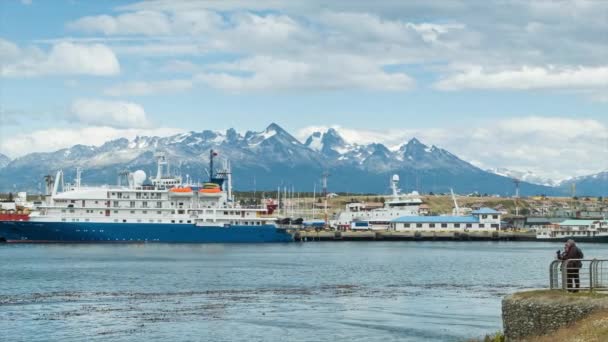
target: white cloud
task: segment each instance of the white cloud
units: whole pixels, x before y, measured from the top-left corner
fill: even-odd
[[[404,73],[388,73],[379,66],[364,58],[343,55],[345,56],[327,56],[310,60],[296,60],[278,59],[267,56],[260,56],[242,60],[232,63],[222,63],[208,66],[209,71],[196,76],[196,80],[201,81],[212,87],[233,91],[256,90],[321,89],[331,89],[354,88],[388,90],[406,90],[414,86],[414,80]]]
[[[32,4],[32,0],[20,0],[20,2],[24,5],[30,5]]]
[[[84,125],[107,126],[117,128],[145,128],[150,126],[144,110],[140,105],[134,103],[115,101],[111,101],[88,99],[80,99],[73,102],[70,111],[70,115]]]
[[[474,164],[487,168],[502,168],[521,171],[531,171],[537,175],[555,180],[559,180],[572,176],[586,175],[608,169],[608,127],[597,120],[549,117],[528,116],[524,117],[480,123],[476,126],[429,129],[384,130],[355,129],[338,126],[332,126],[350,143],[366,144],[379,142],[395,149],[414,136],[427,145],[435,144]],[[299,130],[295,135],[303,141],[313,132],[326,130],[330,126],[310,126]]]
[[[169,34],[171,30],[169,18],[165,13],[154,11],[145,10],[141,11],[121,14],[115,17],[106,15],[84,17],[67,24],[67,28],[71,30],[81,31],[91,33],[101,32],[106,35],[113,35],[117,34],[128,35],[158,35]]]
[[[585,88],[608,87],[608,66],[590,67],[579,66],[577,67],[533,67],[525,66],[519,69],[513,70],[502,70],[491,72],[486,71],[479,66],[447,77],[441,80],[435,85],[437,89],[446,90],[473,89],[536,89],[559,88]]]
[[[120,65],[115,55],[110,48],[102,44],[76,44],[68,42],[60,42],[53,45],[48,52],[35,47],[31,47],[23,49],[12,43],[5,40],[0,40],[0,63],[0,75],[7,77],[31,77],[47,75],[85,75],[106,76],[120,74]]]
[[[154,81],[145,81],[129,82],[115,85],[103,90],[104,94],[111,96],[141,96],[157,94],[166,94],[191,89],[193,85],[192,80],[182,79],[175,79],[177,80]]]
[[[0,140],[0,150],[14,158],[33,152],[52,152],[63,148],[67,148],[77,144],[98,146],[110,140],[121,138],[133,139],[137,136],[168,136],[182,132],[183,130],[171,128],[141,129],[121,129],[113,127],[101,126],[87,126],[89,127],[71,128],[53,128],[34,131],[30,133],[13,135],[9,137]]]

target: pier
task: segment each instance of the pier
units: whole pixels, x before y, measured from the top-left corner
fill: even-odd
[[[352,231],[316,230],[290,230],[290,233],[294,236],[294,240],[298,242],[315,241],[532,241],[536,240],[536,236],[533,232],[521,231],[488,231],[466,232],[440,231],[402,231],[380,230]]]

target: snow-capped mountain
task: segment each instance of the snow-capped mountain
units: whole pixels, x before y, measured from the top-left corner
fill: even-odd
[[[606,170],[595,174],[571,178],[563,181],[558,185],[564,191],[562,192],[570,194],[574,185],[575,193],[579,195],[587,196],[591,195],[608,196],[608,170]]]
[[[253,188],[271,190],[279,186],[292,185],[298,190],[311,190],[323,171],[331,172],[330,188],[334,191],[387,193],[390,175],[397,173],[401,176],[403,190],[418,190],[424,192],[448,192],[451,187],[461,193],[475,192],[497,194],[510,194],[514,192],[511,179],[482,170],[439,147],[426,145],[415,138],[405,142],[398,148],[392,150],[381,144],[360,144],[348,142],[334,129],[314,133],[302,143],[274,122],[261,132],[249,131],[242,135],[233,129],[221,132],[207,130],[200,132],[187,132],[167,137],[138,137],[132,140],[120,139],[109,141],[100,146],[87,146],[79,145],[49,153],[32,153],[13,160],[5,167],[0,170],[0,190],[8,190],[14,183],[18,188],[31,191],[39,189],[42,176],[63,169],[68,179],[72,177],[76,166],[84,167],[83,182],[91,184],[115,183],[118,171],[126,169],[132,170],[141,169],[150,175],[155,171],[154,152],[164,151],[167,155],[174,173],[190,176],[194,180],[205,180],[210,148],[218,151],[221,158],[230,160],[233,168],[236,189],[244,190]],[[521,187],[522,193],[550,193],[556,189],[523,182]]]
[[[493,168],[486,171],[506,177],[516,179],[534,184],[542,185],[547,186],[558,186],[560,183],[560,181],[540,176],[531,171],[521,171],[513,170],[505,168]]]
[[[8,156],[5,155],[0,153],[0,168],[2,168],[9,164],[11,160]]]

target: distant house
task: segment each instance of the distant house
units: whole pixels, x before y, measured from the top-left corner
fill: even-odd
[[[428,215],[430,212],[430,206],[426,204],[421,204],[419,207],[419,214],[422,215]]]
[[[474,210],[478,210],[484,207],[485,206],[481,203],[476,203],[472,205],[471,204],[471,208]]]
[[[566,219],[562,218],[555,218],[535,217],[527,217],[523,228],[534,229],[547,228],[551,228],[557,226],[561,222],[562,222]]]
[[[503,215],[505,215],[509,213],[508,208],[507,210],[503,204],[499,204],[495,206],[494,209],[495,210],[499,212]]]

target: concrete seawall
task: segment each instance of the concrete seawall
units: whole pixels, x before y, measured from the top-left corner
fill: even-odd
[[[586,292],[571,294],[561,291],[540,290],[542,291],[535,291],[516,293],[505,298],[502,303],[502,312],[504,332],[507,341],[524,341],[530,337],[545,335],[578,321],[597,311],[608,309],[608,296]]]
[[[290,232],[294,235],[295,241],[472,241],[470,240],[481,241],[516,240],[521,241],[532,241],[536,239],[535,234],[526,232],[503,232],[493,231],[471,232],[433,231],[389,231],[385,230],[371,231],[328,231],[324,230],[318,231],[313,231],[294,230]]]

